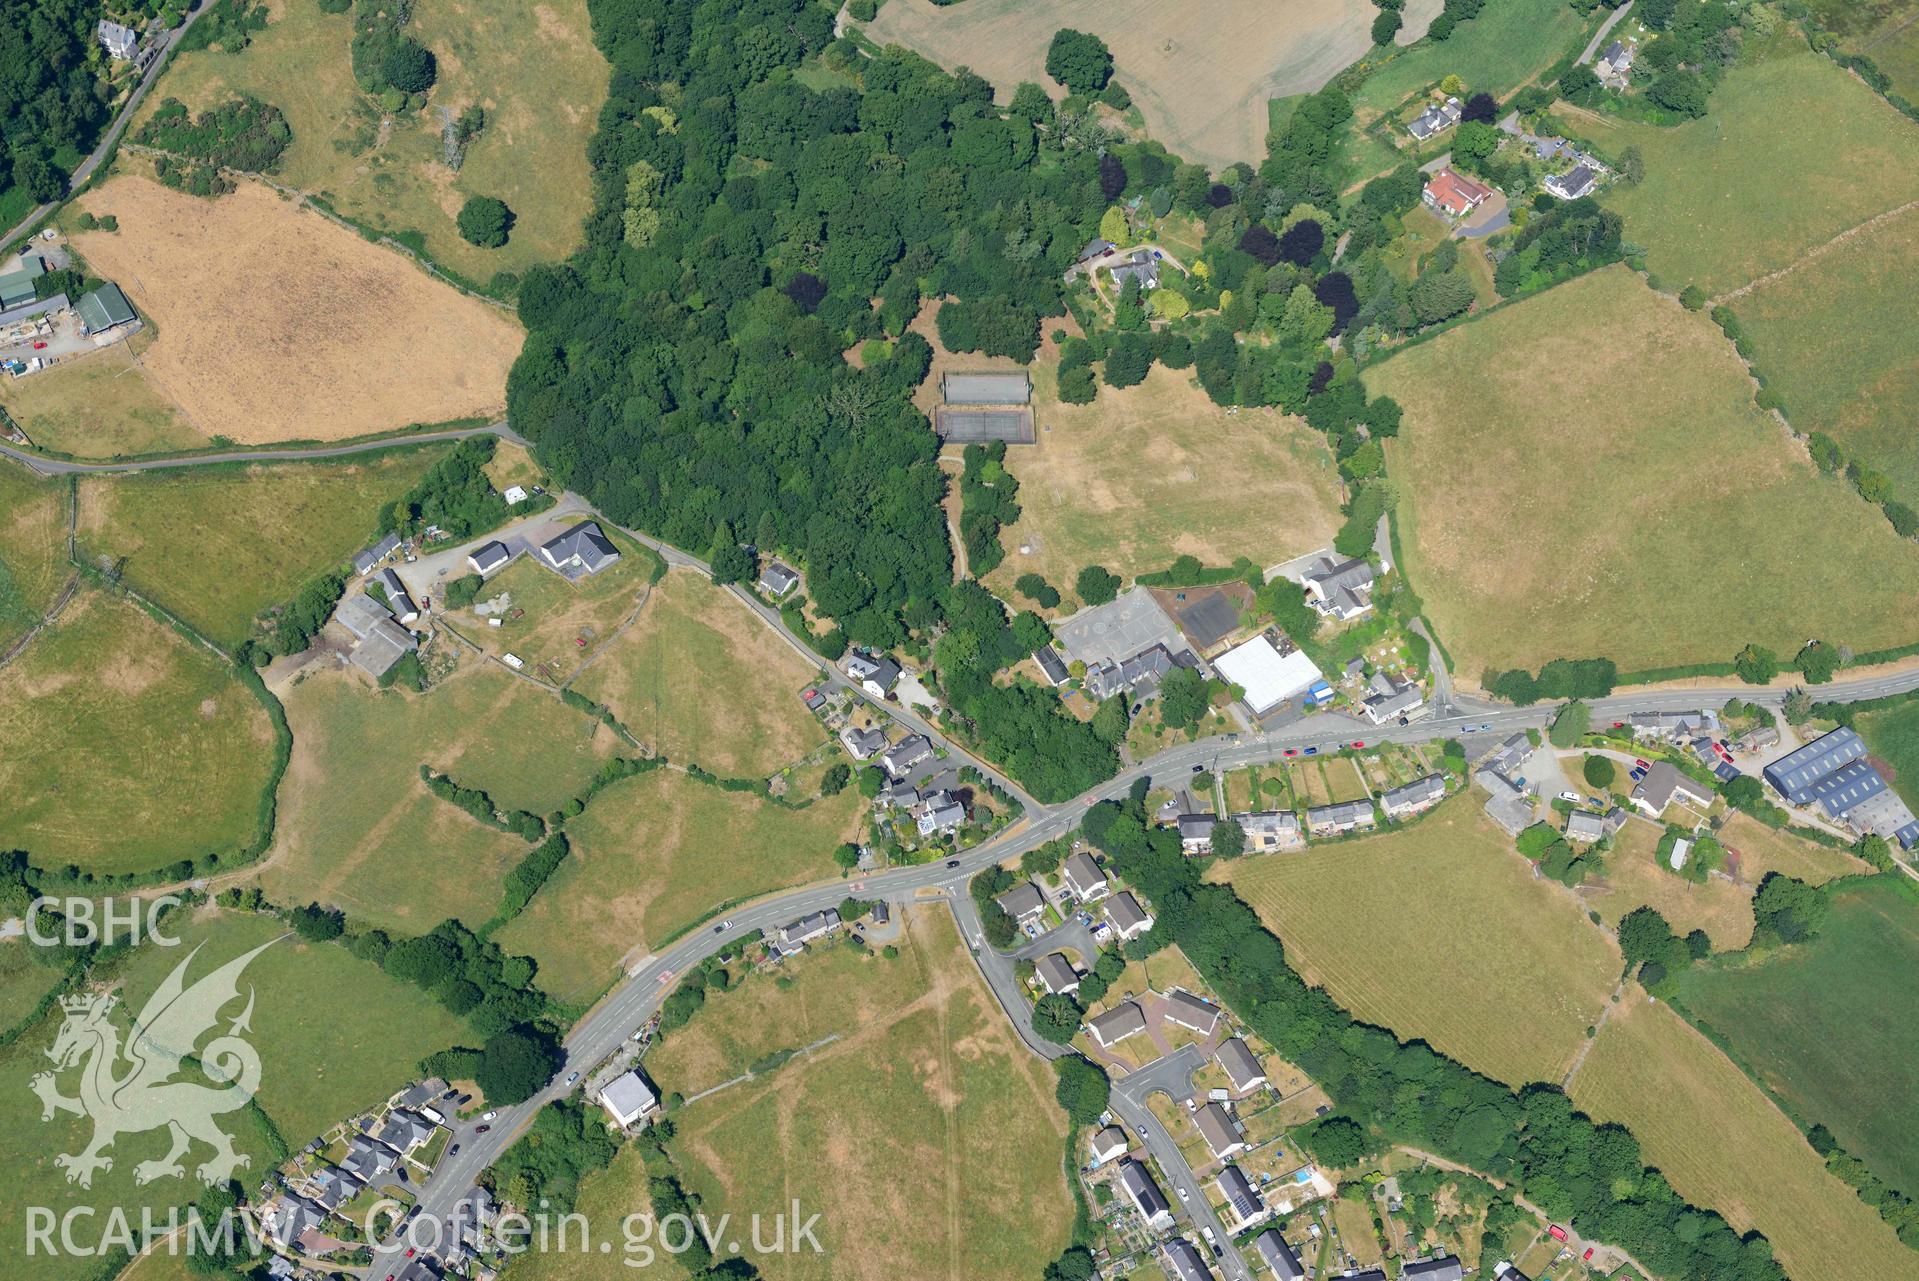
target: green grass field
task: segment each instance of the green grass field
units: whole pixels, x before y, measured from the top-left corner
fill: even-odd
[[[0,652],[4,652],[44,614],[70,572],[67,565],[64,544],[67,501],[64,484],[37,479],[20,466],[0,463]]]
[[[359,91],[350,68],[351,14],[328,14],[310,2],[276,6],[272,23],[236,55],[214,49],[181,55],[140,115],[143,121],[169,95],[198,110],[249,92],[281,108],[294,135],[275,178],[326,199],[342,213],[391,234],[418,233],[431,257],[483,285],[498,271],[521,272],[534,263],[562,259],[577,245],[592,196],[586,149],[608,81],[609,66],[592,43],[584,0],[433,0],[416,6],[407,33],[436,53],[439,77],[425,111],[384,118],[377,102]],[[507,246],[491,250],[471,246],[458,235],[453,219],[471,194],[504,199],[517,218]],[[477,102],[489,119],[457,172],[443,164],[441,110],[456,114]]]
[[[1919,445],[1915,445],[1909,425],[1919,413],[1919,357],[1905,334],[1914,287],[1919,284],[1919,207],[1861,231],[1798,270],[1771,280],[1731,304],[1753,344],[1756,364],[1782,398],[1790,421],[1802,432],[1823,431],[1839,439],[1848,454],[1889,475],[1898,498],[1919,505]]]
[[[474,1034],[419,990],[398,983],[336,945],[309,945],[289,937],[258,956],[243,975],[242,995],[250,988],[255,996],[248,1040],[262,1055],[258,1103],[285,1141],[296,1149],[327,1125],[380,1100],[411,1079],[420,1056],[472,1038]],[[46,1124],[27,1080],[50,1065],[42,1054],[52,1043],[62,1015],[56,1010],[0,1055],[0,1163],[9,1172],[9,1195],[0,1202],[0,1234],[21,1242],[27,1206],[46,1206],[58,1214],[78,1205],[97,1208],[90,1232],[100,1232],[109,1209],[125,1211],[137,1228],[143,1205],[161,1213],[196,1196],[202,1186],[191,1177],[158,1179],[142,1188],[135,1183],[135,1165],[166,1152],[165,1131],[123,1135],[112,1145],[113,1169],[96,1175],[91,1190],[71,1185],[53,1161],[56,1154],[80,1151],[91,1132],[91,1122],[64,1113]],[[188,980],[284,932],[277,921],[201,908],[191,921],[173,926],[182,947],[142,947],[99,977],[124,979],[124,999],[113,1018],[122,1033],[157,984],[198,945]],[[39,1281],[97,1277],[100,1260],[41,1253],[32,1258],[13,1248],[7,1275]],[[221,1123],[252,1163],[240,1176],[252,1184],[273,1164],[268,1139],[256,1112],[229,1113]],[[72,1094],[78,1074],[68,1071],[60,1081],[64,1092]],[[223,1011],[222,1028],[243,1008],[238,1000]],[[196,1164],[209,1154],[197,1146],[187,1158]],[[158,1263],[138,1276],[167,1276]],[[207,1082],[189,1069],[178,1080]]]
[[[328,902],[371,924],[417,934],[452,916],[477,927],[498,909],[503,876],[530,848],[520,837],[497,831],[428,792],[417,775],[422,762],[490,795],[498,805],[546,814],[580,792],[604,759],[622,746],[611,731],[497,668],[469,657],[460,671],[422,695],[375,691],[359,676],[338,670],[309,673],[281,692],[296,743],[281,795],[276,843],[260,881],[275,902]]]
[[[682,570],[665,576],[653,589],[638,621],[612,640],[571,687],[609,706],[632,732],[678,762],[695,762],[722,775],[755,777],[769,774],[817,749],[828,735],[797,696],[818,670],[724,590],[713,586],[705,574]]]
[[[1623,1124],[1640,1142],[1646,1163],[1658,1168],[1682,1197],[1722,1213],[1736,1230],[1763,1232],[1793,1281],[1849,1281],[1863,1277],[1892,1281],[1912,1276],[1914,1258],[1889,1227],[1842,1182],[1830,1174],[1799,1131],[1729,1059],[1670,1010],[1638,994],[1613,1012],[1569,1088],[1574,1103],[1599,1121]]]
[[[676,1112],[674,1148],[688,1184],[710,1217],[770,1215],[797,1199],[807,1213],[819,1211],[820,1254],[748,1255],[769,1281],[979,1281],[1035,1277],[1066,1244],[1073,1211],[1061,1166],[1066,1124],[1053,1099],[1054,1073],[1019,1044],[976,973],[944,908],[914,912],[898,958],[845,959],[837,948],[790,965],[791,986],[782,992],[767,977],[749,979],[738,993],[716,994],[688,1027],[670,1035],[646,1065],[677,1090],[683,1044],[694,1047],[771,1026],[774,1048],[797,1048],[836,1032],[840,1039],[751,1082],[731,1087]],[[643,1208],[646,1170],[628,1154],[584,1187],[580,1205],[600,1236],[607,1221]],[[532,1281],[593,1281],[637,1274],[614,1256],[545,1255],[515,1265]],[[700,1081],[725,1068],[716,1060],[693,1075]]]
[[[1623,670],[1729,658],[1749,640],[1791,655],[1813,636],[1862,651],[1914,640],[1904,604],[1919,590],[1919,551],[1838,478],[1822,476],[1775,422],[1755,408],[1746,370],[1711,321],[1653,293],[1626,268],[1613,266],[1444,333],[1367,371],[1368,389],[1400,400],[1406,422],[1389,455],[1402,496],[1398,510],[1405,568],[1463,674],[1476,677],[1487,668],[1536,667],[1553,658],[1611,657]],[[1826,570],[1835,557],[1851,558],[1860,570],[1836,579]]]
[[[35,961],[35,948],[22,936],[0,941],[0,1032],[11,1030],[32,1014],[39,1003],[61,980],[64,971]]]
[[[70,359],[53,368],[0,385],[0,403],[40,448],[96,458],[204,448],[211,442],[149,381],[136,359],[153,341],[150,331],[107,348]]]
[[[1585,1029],[1599,1017],[1621,968],[1617,951],[1559,886],[1533,877],[1525,861],[1470,797],[1450,801],[1412,828],[1364,840],[1233,861],[1215,867],[1283,940],[1292,965],[1363,1019],[1389,1027],[1404,1038],[1422,1037],[1472,1068],[1513,1084],[1559,1079],[1583,1044]]]
[[[95,873],[144,872],[184,858],[228,852],[254,838],[270,761],[272,733],[265,709],[220,660],[126,601],[87,591],[0,674],[0,795],[0,847],[25,849],[40,866],[59,867],[71,862]]]
[[[1851,53],[1864,55],[1892,79],[1892,91],[1909,99],[1919,96],[1919,6],[1912,0],[1812,0],[1810,7],[1821,23],[1840,37],[1842,48]]]
[[[1820,55],[1809,52],[1739,67],[1729,72],[1714,93],[1708,116],[1672,128],[1628,123],[1593,135],[1613,155],[1637,145],[1644,159],[1646,177],[1640,184],[1618,186],[1607,202],[1626,216],[1626,240],[1645,247],[1647,265],[1668,289],[1695,283],[1717,296],[1787,266],[1815,247],[1874,216],[1919,197],[1919,130],[1860,82]]]
[[[1794,1107],[1806,1122],[1823,1122],[1843,1144],[1899,1188],[1919,1188],[1919,1024],[1894,1014],[1911,1006],[1911,978],[1919,964],[1919,894],[1895,876],[1851,881],[1836,890],[1830,923],[1812,944],[1776,952],[1756,964],[1698,967],[1683,978],[1683,1001],[1730,1042],[1736,1055]]]
[[[1911,805],[1919,805],[1919,702],[1912,702],[1886,710],[1867,713],[1858,717],[1855,727],[1868,744],[1872,756],[1884,764],[1896,791]]]
[[[832,875],[832,848],[852,836],[862,803],[853,788],[794,813],[749,793],[729,792],[664,768],[615,784],[601,792],[567,828],[573,850],[529,907],[496,937],[509,952],[533,956],[540,964],[542,987],[556,996],[577,999],[595,992],[614,977],[617,964],[628,952],[657,946],[719,905]]]
[[[373,538],[382,506],[402,496],[429,467],[447,454],[447,446],[423,446],[339,461],[271,464],[85,478],[80,487],[79,542],[84,555],[124,562],[124,581],[175,612],[218,643],[231,646],[250,636],[257,615],[292,598],[307,581],[345,562]]]
[[[1577,53],[1587,21],[1563,0],[1507,0],[1486,5],[1479,16],[1458,26],[1447,41],[1426,43],[1400,54],[1370,74],[1354,99],[1363,123],[1451,74],[1458,75],[1470,91],[1484,90],[1503,97],[1568,53]]]

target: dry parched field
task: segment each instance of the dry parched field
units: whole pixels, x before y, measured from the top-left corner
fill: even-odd
[[[488,791],[498,805],[546,814],[580,792],[605,758],[620,746],[611,731],[493,666],[469,658],[459,672],[422,695],[372,690],[356,672],[313,669],[280,691],[294,735],[294,753],[280,793],[276,843],[261,876],[262,886],[276,902],[327,902],[370,924],[417,934],[452,916],[477,927],[498,909],[503,876],[530,848],[524,840],[484,825],[427,791],[417,773],[422,762],[466,785]]]
[[[126,601],[85,591],[13,663],[0,670],[0,832],[0,849],[25,849],[39,865],[57,867],[70,862],[94,873],[138,872],[213,853],[228,853],[253,838],[273,740],[265,710],[216,657]]]
[[[66,360],[53,368],[19,380],[8,379],[0,387],[0,401],[37,446],[83,457],[106,457],[196,449],[210,442],[185,421],[179,410],[147,379],[141,359],[154,340],[151,330],[104,349]]]
[[[903,44],[950,68],[966,66],[992,83],[999,101],[1007,101],[1020,81],[1033,81],[1056,95],[1064,91],[1043,72],[1047,47],[1057,29],[1072,28],[1096,34],[1113,50],[1116,78],[1127,88],[1152,135],[1174,153],[1217,170],[1237,161],[1263,158],[1268,100],[1316,90],[1371,48],[1370,25],[1376,11],[1362,0],[1221,0],[1205,5],[1166,0],[972,0],[946,9],[925,0],[888,0],[865,30],[878,44]]]
[[[1606,870],[1603,887],[1582,887],[1582,894],[1609,927],[1616,927],[1623,916],[1644,905],[1658,911],[1681,936],[1696,928],[1705,929],[1716,951],[1743,948],[1750,939],[1754,922],[1750,888],[1715,876],[1702,884],[1689,881],[1654,859],[1661,829],[1649,824],[1631,821],[1616,837],[1613,849],[1604,858]]]
[[[1188,372],[1155,366],[1144,383],[1120,392],[1102,385],[1096,402],[1078,407],[1057,402],[1053,366],[1034,367],[1038,444],[1008,449],[1008,469],[1020,482],[1021,519],[1000,535],[1008,556],[988,582],[1010,599],[1012,581],[1021,574],[1035,571],[1066,592],[1083,566],[1099,563],[1123,577],[1164,568],[1181,554],[1193,554],[1209,565],[1227,565],[1243,554],[1265,567],[1326,545],[1339,524],[1337,475],[1324,439],[1293,417],[1251,409],[1230,416],[1207,397]],[[1019,554],[1023,543],[1033,546],[1033,555]]]
[[[826,734],[797,696],[817,670],[724,590],[713,586],[706,575],[684,570],[669,573],[652,590],[637,621],[609,643],[571,687],[609,706],[628,728],[676,762],[693,762],[722,775],[752,777],[767,775],[804,756],[823,742]]]
[[[1913,640],[1909,603],[1919,591],[1919,551],[1837,478],[1822,476],[1775,422],[1755,408],[1747,372],[1712,321],[1655,294],[1625,268],[1612,266],[1414,346],[1368,372],[1369,391],[1394,396],[1406,409],[1405,427],[1389,449],[1401,485],[1400,530],[1409,576],[1463,673],[1540,665],[1553,658],[1611,657],[1624,670],[1728,658],[1748,640],[1793,654],[1812,636],[1864,650]],[[1830,567],[1843,559],[1853,571],[1835,576]]]
[[[1363,840],[1222,863],[1216,868],[1283,941],[1292,965],[1361,1018],[1390,1028],[1405,1039],[1423,1038],[1440,1051],[1508,1084],[1559,1080],[1583,1045],[1585,1029],[1600,1017],[1620,970],[1619,953],[1556,885],[1531,877],[1525,861],[1471,798],[1452,801],[1411,829]]]
[[[117,282],[161,334],[142,362],[157,387],[204,435],[244,442],[339,439],[498,411],[504,402],[504,379],[523,337],[508,313],[454,291],[404,259],[253,182],[215,200],[196,199],[141,176],[122,175],[82,199],[87,212],[118,217],[120,231],[79,233],[73,241],[94,271]]]
[[[727,791],[664,768],[608,786],[566,830],[573,845],[569,856],[525,911],[496,936],[508,951],[534,957],[540,964],[543,988],[561,998],[580,998],[610,981],[622,956],[660,944],[720,905],[823,877],[832,871],[831,850],[854,834],[862,802],[853,788],[794,813],[749,793]]]
[[[1902,1281],[1913,1274],[1912,1254],[1869,1206],[1829,1172],[1789,1119],[1713,1045],[1665,1007],[1651,1002],[1635,989],[1635,995],[1610,1017],[1569,1088],[1574,1102],[1596,1119],[1624,1124],[1640,1142],[1647,1162],[1661,1170],[1679,1193],[1694,1202],[1720,1211],[1737,1230],[1758,1229],[1773,1243],[1778,1258],[1795,1281]]]

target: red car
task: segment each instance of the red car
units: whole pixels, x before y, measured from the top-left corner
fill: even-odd
[[[48,345],[48,343],[44,341],[35,341],[33,344],[33,349],[38,350],[45,349]]]
[[[1568,1234],[1565,1228],[1555,1224],[1548,1227],[1548,1234],[1556,1240],[1564,1242],[1568,1239]]]
[[[1356,740],[1350,744],[1350,747],[1355,750],[1362,749],[1366,746],[1364,740]]]
[[[1589,1247],[1582,1256],[1583,1260],[1588,1261],[1592,1260],[1595,1252],[1595,1248]]]
[[[1650,770],[1650,765],[1646,760],[1635,758],[1635,767],[1641,770]]]
[[[1292,748],[1288,748],[1284,750],[1284,756],[1289,757],[1298,756],[1298,749]]]

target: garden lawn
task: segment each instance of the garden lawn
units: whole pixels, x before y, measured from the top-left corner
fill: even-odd
[[[389,117],[355,84],[350,67],[351,14],[326,14],[314,3],[276,4],[270,25],[237,54],[214,49],[179,55],[133,129],[171,95],[197,111],[247,92],[280,107],[293,134],[275,179],[323,198],[339,212],[425,251],[436,261],[483,285],[498,271],[521,272],[536,262],[561,260],[577,246],[592,199],[587,147],[609,79],[609,66],[592,43],[585,0],[429,0],[416,6],[406,32],[436,54],[439,78],[425,110]],[[516,216],[508,244],[500,249],[479,249],[459,237],[454,219],[470,194],[503,198]],[[477,102],[489,119],[456,172],[443,164],[442,111],[455,115]]]
[[[69,573],[64,544],[67,503],[64,484],[36,479],[22,467],[0,462],[0,654],[4,652],[40,619],[53,602]]]
[[[751,793],[726,791],[671,769],[659,769],[606,787],[567,828],[572,852],[524,912],[496,936],[507,951],[532,956],[539,962],[542,988],[563,999],[590,997],[614,977],[622,956],[658,948],[721,906],[833,874],[832,849],[855,834],[862,802],[853,788],[794,812]]]
[[[1121,391],[1102,384],[1095,402],[1078,406],[1057,401],[1054,366],[1034,366],[1037,444],[1009,449],[1006,468],[1020,481],[1021,519],[1000,534],[1007,557],[987,583],[1011,600],[1013,579],[1035,571],[1066,593],[1082,567],[1098,563],[1124,578],[1167,567],[1181,554],[1193,554],[1208,565],[1227,565],[1243,554],[1265,567],[1325,546],[1340,523],[1337,474],[1323,438],[1295,418],[1254,408],[1231,415],[1208,398],[1188,371],[1155,366],[1142,384]]]
[[[1830,923],[1810,944],[1772,952],[1756,962],[1696,967],[1681,979],[1684,1003],[1730,1042],[1733,1053],[1807,1123],[1824,1123],[1846,1148],[1901,1190],[1919,1188],[1919,1023],[1897,1012],[1911,1010],[1911,977],[1919,967],[1919,894],[1896,875],[1849,881],[1836,889]]]
[[[38,866],[56,868],[72,863],[95,875],[152,871],[179,860],[231,855],[258,835],[274,737],[266,709],[221,660],[123,599],[87,590],[0,675],[0,816],[0,848],[25,850]]]
[[[1756,365],[1781,398],[1791,423],[1801,432],[1822,431],[1837,438],[1848,455],[1888,474],[1895,496],[1910,505],[1919,505],[1919,448],[1910,426],[1919,413],[1919,352],[1910,340],[1911,302],[1919,275],[1919,205],[1869,227],[1785,275],[1772,278],[1731,304],[1752,344]]]
[[[38,447],[86,458],[160,453],[202,448],[211,443],[148,378],[137,359],[153,341],[149,330],[112,346],[65,360],[51,369],[0,384],[0,402]]]
[[[332,461],[228,466],[86,478],[80,484],[79,540],[82,554],[118,564],[126,582],[174,612],[218,644],[231,647],[250,637],[257,616],[290,600],[307,583],[329,569],[344,568],[350,556],[374,539],[383,506],[402,497],[429,467],[447,455],[448,446],[405,447]]]
[[[609,642],[571,687],[608,706],[632,732],[677,762],[694,762],[724,776],[757,777],[769,774],[817,749],[828,736],[798,696],[819,671],[726,590],[714,586],[706,574],[681,569],[657,582],[636,622]]]
[[[1418,343],[1367,372],[1368,388],[1401,401],[1405,422],[1388,455],[1402,497],[1398,511],[1405,570],[1463,675],[1516,667],[1534,670],[1553,658],[1610,657],[1624,670],[1727,659],[1747,641],[1793,655],[1811,636],[1864,651],[1913,641],[1908,603],[1919,590],[1919,552],[1839,478],[1822,476],[1775,422],[1756,408],[1744,366],[1710,320],[1652,292],[1628,269],[1615,265]],[[1829,567],[1841,560],[1855,570],[1835,578]]]
[[[1715,876],[1697,884],[1677,874],[1655,857],[1661,829],[1631,820],[1614,838],[1614,847],[1604,855],[1605,874],[1599,885],[1583,887],[1582,893],[1608,926],[1616,928],[1623,916],[1641,907],[1652,907],[1666,919],[1676,934],[1684,935],[1696,928],[1705,930],[1718,952],[1744,947],[1750,938],[1754,922],[1750,888]]]
[[[1217,863],[1213,877],[1227,880],[1284,942],[1291,964],[1363,1020],[1387,1026],[1404,1039],[1421,1038],[1478,1071],[1512,1084],[1559,1080],[1584,1043],[1585,1029],[1599,1018],[1620,971],[1619,953],[1558,885],[1535,878],[1512,843],[1469,798],[1452,800],[1411,828],[1359,841],[1313,846],[1301,851]]]
[[[423,695],[374,690],[354,672],[312,671],[281,692],[295,739],[293,758],[281,789],[276,843],[260,883],[276,902],[337,904],[358,921],[407,934],[423,933],[450,916],[477,927],[499,908],[503,876],[532,848],[521,838],[487,826],[427,790],[417,771],[424,762],[465,786],[487,791],[497,806],[546,814],[582,792],[604,759],[622,747],[610,730],[496,667],[468,657],[466,665]]]
[[[1449,39],[1404,50],[1369,75],[1354,99],[1362,124],[1452,74],[1460,76],[1468,91],[1485,90],[1503,98],[1568,53],[1576,53],[1588,23],[1578,12],[1561,0],[1500,0],[1486,5],[1478,17],[1459,24]]]
[[[1716,297],[1793,263],[1806,252],[1869,219],[1919,197],[1919,131],[1873,91],[1823,56],[1808,52],[1735,67],[1715,90],[1707,117],[1671,127],[1625,123],[1597,138],[1615,157],[1630,145],[1641,150],[1646,176],[1641,183],[1616,187],[1606,202],[1626,215],[1626,240],[1645,247],[1646,264],[1667,289],[1697,284]]]
[[[1736,1230],[1763,1232],[1793,1281],[1895,1281],[1912,1276],[1913,1256],[1875,1212],[1829,1172],[1792,1123],[1721,1052],[1668,1009],[1636,991],[1627,1003],[1615,1010],[1569,1088],[1574,1103],[1597,1120],[1625,1125],[1640,1142],[1646,1163],[1658,1168],[1685,1199],[1721,1212]]]
[[[523,662],[525,672],[555,685],[564,685],[591,663],[599,660],[618,629],[634,620],[653,583],[664,573],[664,564],[653,552],[619,533],[609,532],[602,522],[601,527],[621,553],[621,560],[597,573],[570,583],[529,554],[488,580],[479,599],[485,601],[506,593],[520,617],[505,616],[497,629],[465,610],[455,616],[461,631],[497,658],[511,652]]]

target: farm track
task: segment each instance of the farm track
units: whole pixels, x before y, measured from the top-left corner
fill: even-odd
[[[1858,235],[1903,215],[1919,207],[1919,200],[1913,200],[1881,213],[1839,233],[1828,240],[1812,248],[1791,263],[1759,277],[1745,285],[1713,298],[1710,305],[1717,306],[1733,301],[1775,281],[1791,275]]]

